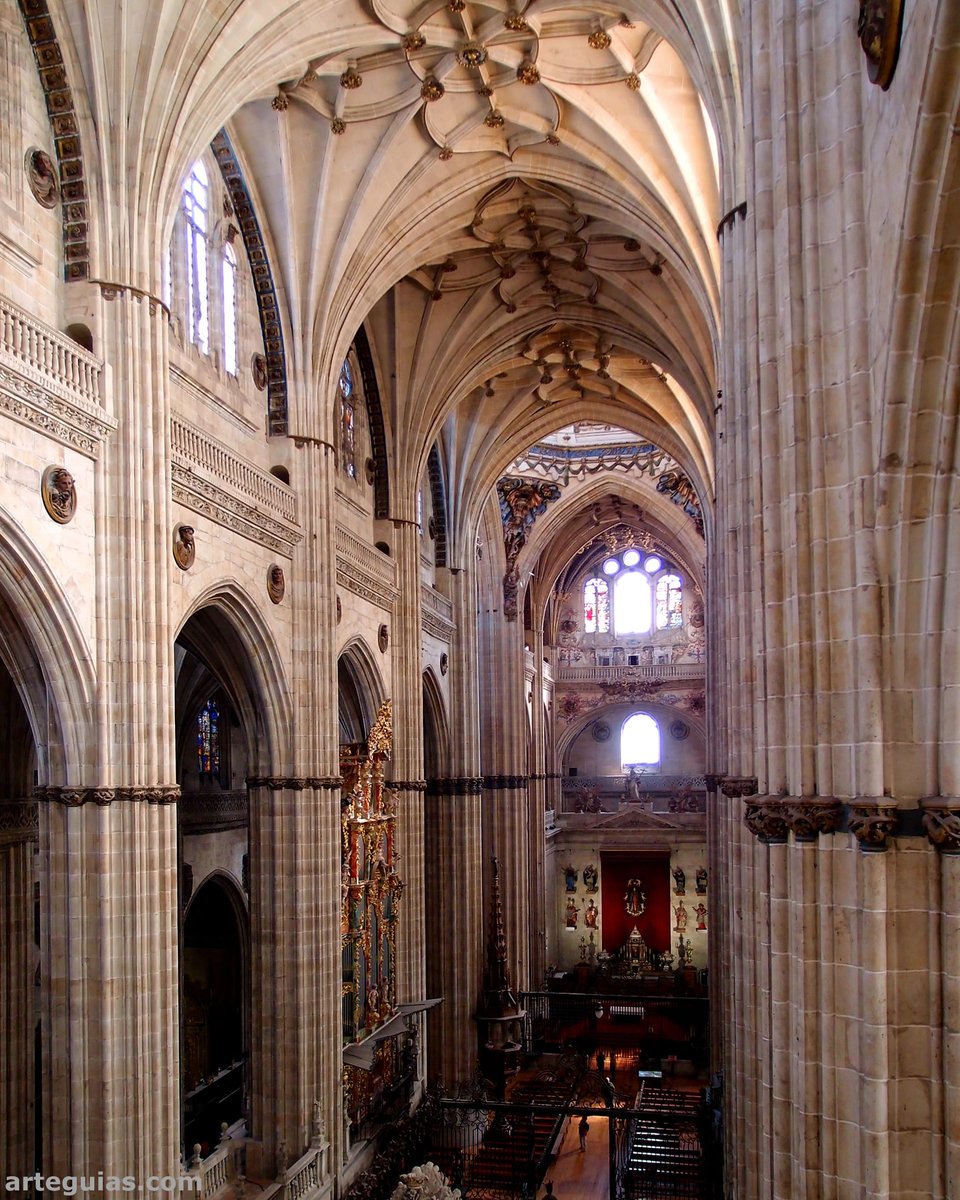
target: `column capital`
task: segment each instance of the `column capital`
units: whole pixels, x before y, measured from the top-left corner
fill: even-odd
[[[787,842],[789,830],[785,811],[786,807],[783,803],[775,801],[760,801],[745,798],[744,822],[749,830],[762,842],[769,844]]]
[[[280,791],[287,790],[294,791],[332,789],[342,788],[343,781],[340,776],[249,776],[246,780],[247,789],[265,788],[271,791]]]
[[[920,804],[923,827],[931,844],[944,854],[960,854],[960,796],[936,796],[921,799]]]
[[[724,795],[730,798],[742,798],[758,794],[758,781],[756,777],[737,777],[724,775],[718,777],[720,789]]]
[[[107,787],[103,786],[87,787],[37,787],[34,794],[38,802],[58,803],[66,807],[79,807],[91,803],[103,807],[122,802],[144,803],[160,805],[176,804],[182,795],[179,786],[167,785],[155,787],[132,786],[128,787]]]
[[[897,803],[878,798],[865,798],[858,801],[848,801],[848,829],[855,836],[862,850],[869,852],[881,852],[889,849],[887,840],[896,830],[899,820]]]
[[[841,802],[832,797],[786,797],[782,806],[784,818],[798,842],[815,841],[819,834],[835,833],[840,827],[843,813]]]

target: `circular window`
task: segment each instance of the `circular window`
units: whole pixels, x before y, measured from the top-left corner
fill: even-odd
[[[614,558],[609,558],[603,564],[602,569],[605,574],[611,575],[617,572],[620,568],[620,564],[618,560]]]
[[[627,567],[634,567],[640,560],[640,553],[634,549],[629,549],[623,555],[623,564]]]
[[[647,558],[644,562],[644,570],[651,575],[661,569],[662,563],[661,559],[654,555]]]

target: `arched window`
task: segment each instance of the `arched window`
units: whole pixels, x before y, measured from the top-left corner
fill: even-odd
[[[205,355],[209,351],[209,295],[207,249],[207,235],[209,208],[209,179],[202,162],[196,162],[184,186],[183,207],[186,220],[187,290],[189,337]]]
[[[353,377],[349,362],[345,359],[340,375],[339,384],[340,406],[340,452],[342,469],[351,478],[356,479],[356,415]]]
[[[201,709],[197,719],[197,736],[198,770],[201,778],[213,778],[219,774],[220,766],[219,712],[216,704],[211,698]]]
[[[659,766],[661,757],[661,741],[659,724],[647,713],[635,713],[626,719],[621,730],[621,768],[625,772],[642,767]]]
[[[655,623],[658,630],[680,627],[682,623],[682,586],[680,578],[673,574],[665,574],[658,579],[656,585],[656,612]]]
[[[232,376],[237,376],[238,343],[237,330],[237,258],[232,246],[228,243],[224,249],[222,265],[223,352],[224,369]]]
[[[609,629],[609,591],[607,582],[598,576],[587,580],[584,585],[583,594],[583,607],[584,629],[586,633],[607,633]]]
[[[627,570],[618,576],[614,585],[614,611],[615,631],[617,636],[648,633],[651,629],[652,619],[651,589],[649,580],[641,571]]]

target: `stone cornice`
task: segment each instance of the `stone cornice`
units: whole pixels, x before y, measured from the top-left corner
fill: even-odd
[[[437,778],[426,780],[426,794],[435,796],[479,795],[482,791],[484,781],[482,777],[451,777],[449,778]]]
[[[35,791],[36,801],[58,803],[66,807],[80,807],[86,804],[95,804],[102,807],[124,802],[155,804],[159,805],[174,804],[180,800],[181,792],[179,786],[139,787],[58,787],[38,787]]]
[[[339,789],[343,782],[340,776],[307,777],[303,776],[286,777],[276,776],[252,776],[246,778],[246,783],[249,790],[264,788],[270,791],[281,791],[286,790],[295,791],[329,789]]]
[[[185,833],[197,833],[245,826],[249,819],[249,797],[246,790],[218,792],[186,792],[182,794],[179,809],[181,825]]]
[[[39,835],[39,819],[37,803],[32,799],[0,799],[0,845],[8,845],[36,841]]]

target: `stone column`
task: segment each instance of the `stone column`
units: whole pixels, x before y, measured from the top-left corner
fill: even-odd
[[[424,888],[425,866],[432,870],[436,865],[424,863],[423,697],[419,526],[413,521],[398,518],[393,521],[398,594],[392,625],[391,642],[393,693],[393,752],[390,772],[396,799],[398,849],[401,856],[399,870],[404,883],[399,930],[398,961],[398,1000],[413,1001],[425,999]]]
[[[291,692],[297,699],[289,742],[274,749],[271,774],[249,779],[253,1029],[251,1108],[253,1145],[248,1148],[250,1173],[272,1178],[283,1155],[291,1162],[304,1152],[311,1138],[314,1104],[318,1101],[332,1147],[331,1162],[340,1162],[345,1151],[341,1112],[340,793],[335,640],[329,634],[336,624],[335,455],[331,444],[315,438],[296,438],[300,455],[295,483],[301,495],[304,536],[293,565],[288,593],[294,612],[293,658],[289,666]]]
[[[544,814],[546,806],[546,734],[544,716],[544,640],[541,626],[530,634],[532,643],[533,671],[531,709],[531,743],[529,764],[528,801],[530,837],[530,922],[529,943],[530,949],[529,982],[531,987],[540,988],[546,967],[547,888],[545,866],[545,835]]]
[[[43,1168],[49,1174],[161,1175],[175,1172],[179,1161],[180,1115],[178,996],[176,785],[174,742],[174,664],[169,592],[173,563],[170,489],[167,316],[162,303],[138,288],[121,283],[103,283],[90,296],[103,357],[111,368],[105,407],[119,423],[98,464],[93,502],[96,510],[96,696],[91,698],[95,761],[67,764],[72,786],[46,788],[40,806],[41,961],[44,1131]]]
[[[34,1030],[36,1018],[34,1000],[34,864],[37,835],[37,805],[27,800],[4,800],[0,804],[0,962],[4,965],[0,974],[0,1177],[32,1174],[36,1168],[34,1157]]]
[[[427,1047],[429,1076],[454,1089],[471,1081],[477,1065],[477,1034],[474,1020],[481,982],[483,953],[481,785],[479,774],[479,717],[476,684],[477,674],[476,579],[471,571],[453,569],[450,586],[455,628],[450,649],[450,742],[448,764],[450,777],[429,781],[425,805],[425,877],[427,968],[427,989],[430,996],[442,995],[445,1002],[429,1015],[430,1040]]]

